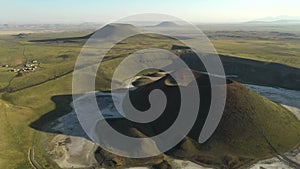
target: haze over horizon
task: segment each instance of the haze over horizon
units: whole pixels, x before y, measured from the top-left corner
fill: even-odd
[[[175,16],[190,22],[205,23],[229,23],[244,22],[254,20],[259,20],[262,18],[270,19],[286,17],[291,18],[300,19],[300,13],[299,11],[300,1],[296,0],[288,0],[284,1],[280,0],[267,0],[265,1],[253,0],[249,2],[234,0],[214,0],[194,1],[190,0],[182,1],[178,0],[168,1],[160,1],[156,0],[148,1],[141,1],[133,0],[130,4],[120,0],[102,1],[93,0],[89,1],[71,0],[73,1],[65,0],[40,1],[36,0],[20,1],[22,0],[6,1],[0,0],[2,15],[0,15],[0,24],[45,24],[64,23],[68,24],[90,22],[109,22],[127,16],[140,13],[161,13]]]

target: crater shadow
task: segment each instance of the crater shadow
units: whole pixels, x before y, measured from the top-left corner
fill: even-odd
[[[77,118],[77,116],[70,104],[71,104],[72,100],[72,95],[59,95],[51,97],[52,102],[56,103],[55,104],[55,109],[43,115],[38,119],[31,123],[29,126],[34,129],[40,131],[51,133],[67,135],[81,137],[85,138],[90,140],[90,139],[86,134],[80,124]]]

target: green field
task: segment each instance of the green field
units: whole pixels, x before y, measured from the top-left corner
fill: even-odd
[[[0,34],[0,94],[0,150],[0,168],[30,168],[30,164],[28,158],[28,151],[30,147],[35,147],[36,160],[45,168],[57,168],[58,166],[47,157],[44,148],[46,141],[51,138],[54,134],[44,132],[32,129],[29,125],[38,119],[43,115],[55,109],[57,105],[50,99],[54,96],[63,95],[71,95],[72,87],[72,72],[74,64],[84,42],[80,41],[71,43],[63,43],[51,42],[40,43],[27,41],[35,39],[46,39],[50,38],[82,36],[89,34],[91,32],[72,32],[40,33],[32,33],[27,35],[23,38],[19,38],[11,35],[4,35]],[[300,68],[300,35],[297,29],[282,29],[278,30],[283,33],[293,33],[292,39],[290,34],[274,35],[263,28],[260,32],[259,27],[256,31],[257,36],[252,35],[251,30],[246,30],[242,32],[230,31],[221,33],[216,31],[206,31],[219,54],[252,59],[261,61],[274,62],[298,68]],[[111,76],[116,66],[128,53],[132,52],[132,48],[137,50],[145,44],[137,43],[144,39],[139,39],[139,41],[129,41],[130,45],[119,45],[116,53],[111,53],[107,56],[113,58],[102,63],[103,67],[99,72],[96,83],[98,90],[108,90],[110,87],[110,81],[106,78]],[[148,43],[155,47],[170,49],[173,40],[161,38],[158,42],[156,36],[150,36]],[[36,60],[38,63],[38,67],[34,72],[30,72],[18,77],[16,72],[10,72],[10,70],[23,68],[25,63],[31,63]],[[69,103],[61,102],[61,110],[57,112],[55,118],[63,114],[68,113],[69,109],[62,108]],[[258,37],[266,37],[261,39]]]

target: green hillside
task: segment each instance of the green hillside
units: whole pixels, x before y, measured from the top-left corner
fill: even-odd
[[[206,118],[210,99],[209,84],[207,76],[194,71],[199,85],[200,83],[201,104],[199,114],[195,124],[187,137],[171,150],[166,153],[167,155],[175,158],[184,159],[207,165],[214,166],[217,168],[237,168],[244,167],[258,160],[291,150],[300,143],[300,123],[293,114],[279,104],[270,101],[238,83],[233,81],[228,81],[227,88],[227,100],[223,116],[217,130],[209,140],[202,145],[197,142],[200,131]],[[168,103],[164,112],[159,118],[152,122],[145,124],[135,123],[125,119],[115,120],[109,120],[110,124],[117,130],[122,133],[130,136],[141,137],[141,135],[134,134],[138,130],[142,135],[151,136],[159,134],[171,126],[173,122],[176,118],[180,103],[178,88],[173,82],[172,78],[167,76],[159,80],[149,83],[131,92],[131,99],[135,107],[140,110],[144,110],[149,108],[148,95],[154,89],[162,89],[166,94],[168,99]],[[115,166],[122,165],[122,163],[118,163],[123,157],[114,156],[115,162]]]

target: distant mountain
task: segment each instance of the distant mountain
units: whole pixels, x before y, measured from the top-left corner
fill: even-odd
[[[162,22],[156,25],[156,27],[175,27],[179,26],[179,25],[173,22],[169,21],[165,21],[163,22]]]
[[[276,17],[269,17],[261,18],[254,20],[246,22],[246,23],[259,24],[269,24],[267,23],[274,24],[300,24],[300,17],[290,16],[278,16]]]
[[[130,24],[126,24],[114,23],[113,24],[109,24],[98,30],[90,34],[84,36],[78,37],[72,37],[58,38],[50,39],[32,40],[28,41],[31,42],[71,42],[83,40],[86,40],[92,37],[95,38],[108,39],[106,38],[114,39],[118,37],[128,36],[137,34],[142,32],[138,28]]]
[[[274,21],[251,21],[245,23],[249,24],[300,24],[300,20],[278,20]]]
[[[256,19],[258,21],[272,22],[282,20],[300,20],[300,17],[292,16],[277,16],[275,17],[267,17]]]
[[[141,30],[133,25],[129,24],[125,24],[115,23],[113,24],[109,24],[100,29],[93,33],[96,37],[97,38],[111,38],[127,36],[134,35],[142,32],[141,31]]]

